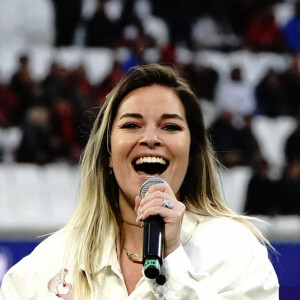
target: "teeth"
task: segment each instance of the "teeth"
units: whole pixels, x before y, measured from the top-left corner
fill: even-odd
[[[138,159],[137,159],[135,163],[137,164],[148,163],[159,163],[165,165],[166,165],[166,161],[164,159],[157,157],[143,157]]]

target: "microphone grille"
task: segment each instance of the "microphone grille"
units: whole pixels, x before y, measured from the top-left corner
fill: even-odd
[[[156,184],[163,183],[166,181],[164,180],[163,179],[158,177],[153,177],[155,178],[151,178],[145,181],[142,185],[140,190],[140,194],[142,198],[144,198],[146,193],[150,187],[151,186]]]

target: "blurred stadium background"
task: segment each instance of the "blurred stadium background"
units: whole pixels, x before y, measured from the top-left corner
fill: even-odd
[[[128,68],[141,63],[166,62],[176,66],[187,76],[199,98],[204,114],[206,124],[220,159],[227,168],[220,170],[220,183],[225,199],[236,212],[257,216],[268,223],[258,222],[257,226],[265,233],[280,254],[272,259],[281,284],[281,299],[300,299],[300,75],[299,66],[300,36],[295,35],[300,26],[300,5],[295,0],[250,0],[184,1],[126,0],[1,0],[0,7],[0,281],[8,268],[30,252],[38,243],[44,234],[55,231],[67,222],[76,205],[79,176],[79,160],[92,122],[94,108],[100,106],[106,94]],[[251,198],[250,181],[258,179],[253,191],[257,200]],[[286,145],[292,133],[294,137],[290,147]]]

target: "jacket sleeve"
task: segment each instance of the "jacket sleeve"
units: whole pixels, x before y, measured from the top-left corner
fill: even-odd
[[[231,257],[227,257],[228,261],[224,260],[220,261],[209,269],[202,271],[197,271],[197,263],[191,262],[184,249],[181,245],[180,247],[165,259],[162,271],[165,275],[167,280],[164,285],[159,285],[154,281],[151,282],[156,295],[159,295],[157,299],[170,300],[196,300],[200,299],[211,300],[279,300],[278,289],[278,282],[276,274],[267,256],[263,258],[254,257],[243,260],[243,255],[236,257],[234,252]]]
[[[9,270],[4,277],[1,288],[0,293],[0,300],[34,300],[38,299],[36,292],[37,278],[34,266],[31,260],[31,256],[27,256]]]

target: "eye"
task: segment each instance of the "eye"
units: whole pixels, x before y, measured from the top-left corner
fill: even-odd
[[[140,128],[140,125],[138,123],[132,122],[127,122],[123,124],[122,124],[119,126],[118,127],[122,129],[135,129]]]
[[[180,126],[176,124],[165,124],[161,127],[163,130],[172,131],[181,131],[183,128]]]

